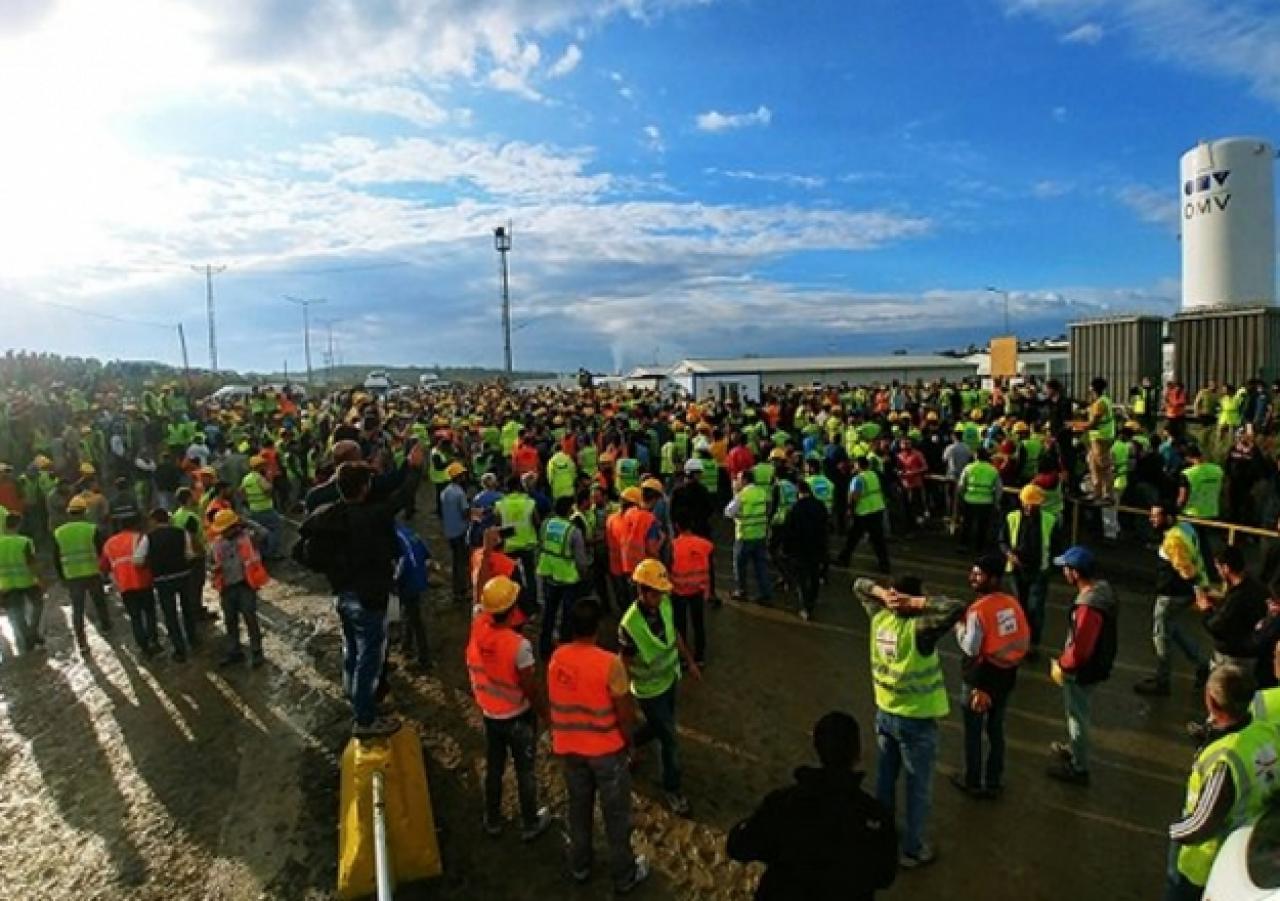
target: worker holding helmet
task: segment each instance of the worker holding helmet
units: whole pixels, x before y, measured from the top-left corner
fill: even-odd
[[[666,568],[660,561],[650,558],[642,561],[633,569],[632,580],[636,587],[638,598],[627,610],[620,621],[619,632],[620,653],[630,677],[631,690],[645,716],[645,723],[636,731],[633,744],[638,748],[656,738],[661,746],[663,788],[668,805],[677,815],[688,816],[690,808],[682,790],[676,720],[676,695],[681,673],[680,660],[684,660],[694,678],[701,679],[701,673],[675,626],[674,610],[669,594],[673,587]]]

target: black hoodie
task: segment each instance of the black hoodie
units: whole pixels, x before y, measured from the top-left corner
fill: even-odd
[[[729,834],[726,850],[733,859],[745,862],[760,861],[767,866],[754,895],[758,901],[799,898],[808,901],[872,901],[876,892],[893,884],[898,866],[897,835],[893,819],[876,800],[861,789],[862,774],[844,770],[800,766],[795,772],[796,784],[770,793],[749,818],[736,825]]]

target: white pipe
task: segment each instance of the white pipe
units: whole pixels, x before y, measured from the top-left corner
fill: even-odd
[[[372,777],[375,868],[377,895],[378,901],[393,901],[393,877],[391,872],[390,857],[387,839],[384,773],[377,770]]]

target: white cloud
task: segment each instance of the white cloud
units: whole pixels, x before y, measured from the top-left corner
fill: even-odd
[[[1062,182],[1051,180],[1042,180],[1033,185],[1031,193],[1034,198],[1043,200],[1061,197],[1071,192],[1072,186]]]
[[[714,110],[699,114],[696,118],[696,125],[701,130],[713,133],[753,126],[768,126],[772,120],[772,112],[767,106],[761,105],[753,112],[727,114]]]
[[[780,184],[792,187],[811,189],[817,189],[825,186],[827,180],[820,176],[793,174],[795,173],[775,173],[759,172],[748,170],[721,170],[713,167],[706,170],[707,174],[723,176],[730,179]]]
[[[1051,111],[1051,115],[1055,122],[1064,123],[1068,120],[1068,109],[1064,106],[1056,106]]]
[[[1160,225],[1174,231],[1179,228],[1177,200],[1171,191],[1158,189],[1148,185],[1135,183],[1118,188],[1115,197],[1136,214],[1140,220],[1148,223]]]
[[[1061,35],[1060,42],[1068,44],[1096,45],[1101,41],[1105,33],[1103,28],[1095,22],[1087,22]]]
[[[646,146],[651,150],[658,153],[665,153],[665,144],[661,130],[658,125],[651,124],[645,126],[642,130]]]
[[[582,52],[577,44],[570,44],[559,59],[554,63],[548,72],[548,76],[552,78],[562,77],[574,71],[582,60]]]
[[[316,93],[317,99],[331,106],[368,112],[392,115],[421,126],[428,127],[439,125],[450,120],[450,113],[421,91],[394,85],[384,85],[345,91],[320,90]]]

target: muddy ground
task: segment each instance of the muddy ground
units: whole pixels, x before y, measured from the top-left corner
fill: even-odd
[[[49,652],[0,664],[0,828],[5,853],[0,899],[331,899],[336,874],[338,762],[350,720],[339,682],[340,644],[337,621],[321,581],[284,562],[262,595],[268,666],[220,670],[221,625],[188,663],[142,661],[117,601],[115,634],[107,641],[90,628],[92,653],[82,659],[72,645],[65,595],[54,587],[45,616]],[[941,858],[928,870],[902,874],[886,898],[1031,899],[1148,899],[1159,893],[1165,850],[1164,827],[1176,813],[1192,749],[1181,736],[1181,724],[1196,711],[1189,673],[1181,663],[1173,698],[1151,704],[1129,688],[1149,668],[1150,603],[1142,584],[1147,553],[1135,546],[1112,556],[1123,567],[1121,657],[1113,680],[1095,693],[1095,778],[1089,789],[1064,786],[1044,778],[1048,742],[1064,735],[1060,695],[1040,669],[1024,669],[1009,713],[1008,789],[1001,801],[981,804],[958,795],[944,779],[960,762],[960,721],[955,711],[944,724],[931,830]],[[675,819],[660,806],[655,753],[636,774],[636,847],[655,861],[655,875],[634,898],[736,899],[749,897],[758,872],[725,859],[724,835],[769,789],[788,783],[793,767],[810,760],[809,727],[833,706],[853,711],[868,733],[872,713],[865,616],[848,594],[852,572],[834,569],[816,623],[804,624],[788,611],[729,602],[709,616],[711,663],[703,683],[682,685],[679,718],[691,820]],[[528,846],[512,833],[493,841],[479,831],[482,734],[461,661],[467,618],[463,610],[436,610],[433,596],[428,622],[438,667],[425,675],[402,668],[394,676],[396,700],[421,732],[445,867],[441,880],[400,890],[403,899],[595,899],[612,895],[602,871],[582,889],[565,882],[559,829]],[[895,569],[922,575],[931,588],[963,594],[967,557],[939,536],[894,542]],[[563,811],[565,794],[553,760],[538,762],[546,802]],[[1048,637],[1059,644],[1065,632],[1066,587],[1052,589]],[[438,552],[434,517],[419,514],[419,521]],[[721,553],[721,594],[729,595],[728,554]],[[954,644],[949,644],[949,683],[958,690]],[[864,550],[855,559],[855,571],[869,563]],[[863,741],[869,769],[875,747]]]

